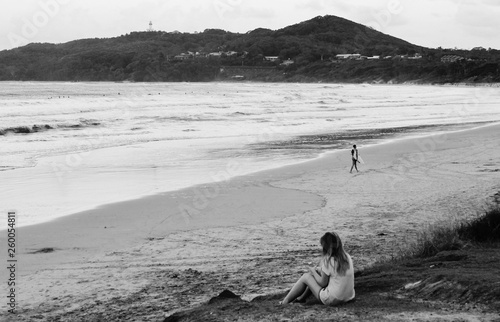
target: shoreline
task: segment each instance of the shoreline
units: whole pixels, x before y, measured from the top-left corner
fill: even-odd
[[[359,269],[395,252],[425,226],[440,220],[451,220],[453,212],[458,217],[471,216],[470,211],[481,208],[499,186],[500,168],[499,160],[500,124],[493,124],[478,128],[397,141],[359,148],[365,162],[359,173],[349,174],[350,156],[348,151],[337,151],[313,160],[234,178],[226,182],[202,185],[180,191],[110,205],[47,223],[19,228],[19,274],[22,280],[20,298],[27,313],[42,303],[56,307],[78,306],[93,300],[126,295],[148,283],[148,276],[159,269],[191,269],[227,272],[243,265],[242,259],[270,257],[269,269],[273,270],[272,262],[278,253],[293,251],[313,252],[318,234],[326,229],[339,231]],[[240,294],[265,293],[293,282],[299,269],[311,261],[311,254],[286,268],[281,278],[266,285],[237,285]],[[183,216],[178,209],[183,203],[191,216]],[[58,299],[56,304],[46,301],[45,292]],[[182,227],[176,230],[169,226],[176,223]],[[53,249],[48,252],[32,253],[42,249]],[[3,233],[0,242],[5,242]]]
[[[496,124],[499,121],[484,121],[479,122],[444,124],[437,124],[413,126],[408,126],[400,128],[367,129],[359,131],[355,130],[352,135],[346,132],[301,134],[278,142],[279,147],[298,149],[302,147],[316,149],[316,155],[303,159],[297,158],[282,165],[269,165],[266,169],[250,170],[245,167],[244,171],[232,162],[226,162],[226,167],[217,169],[217,176],[225,182],[229,179],[256,174],[263,171],[269,171],[313,161],[321,158],[332,153],[338,153],[350,148],[350,146],[340,147],[345,140],[352,141],[364,147],[375,146],[407,139],[415,139],[440,133],[452,133],[459,131],[473,129]],[[190,184],[186,186],[175,187],[159,192],[154,192],[157,188],[151,187],[149,192],[143,192],[127,198],[119,198],[114,201],[103,202],[90,207],[81,205],[77,210],[67,212],[63,215],[42,221],[18,226],[23,228],[52,222],[59,219],[83,213],[87,213],[109,205],[152,197],[183,190],[195,189],[199,186],[214,184],[220,184],[212,177],[205,177],[200,182]],[[46,168],[50,162],[57,164],[68,155],[60,154],[45,158],[40,164]],[[109,154],[113,150],[126,148],[130,146],[113,147],[101,148],[99,153]],[[258,143],[264,149],[274,148],[273,141]],[[134,144],[130,147],[148,145],[158,145],[158,142],[148,142],[139,144]],[[330,148],[332,144],[340,145],[334,149]],[[358,132],[363,134],[362,138],[356,137]],[[32,168],[20,168],[30,172]],[[0,232],[7,229],[0,227]],[[406,130],[400,133],[399,129]],[[383,133],[381,137],[376,135]],[[321,139],[318,144],[317,138]],[[155,177],[155,181],[160,180]]]
[[[252,172],[240,175],[230,176],[232,163],[228,163],[226,169],[226,179],[221,181],[202,182],[178,189],[163,191],[158,193],[145,195],[130,199],[102,204],[92,208],[72,213],[43,222],[22,226],[21,229],[39,230],[38,226],[49,226],[52,224],[59,225],[58,221],[72,221],[74,216],[76,222],[83,222],[85,217],[94,213],[104,213],[110,209],[126,207],[125,205],[137,203],[142,204],[146,203],[151,200],[167,197],[176,199],[186,197],[187,193],[194,192],[194,195],[187,197],[192,199],[197,197],[203,198],[197,195],[199,190],[210,186],[229,186],[233,184],[238,184],[242,181],[246,181],[248,177],[258,177],[258,181],[265,182],[268,188],[272,188],[271,179],[262,179],[269,173],[279,173],[287,168],[299,167],[305,164],[319,162],[324,158],[331,158],[342,152],[347,153],[345,149],[335,149],[337,150],[324,151],[312,159],[300,160],[290,164]],[[389,137],[382,139],[378,142],[370,143],[361,147],[364,156],[366,152],[386,145],[395,144],[406,141],[411,141],[430,138],[437,136],[443,136],[452,135],[456,133],[479,130],[485,128],[498,126],[500,129],[500,123],[495,121],[488,122],[472,123],[475,127],[471,127],[446,131],[432,134],[424,133],[418,133],[414,135],[405,132],[406,136],[398,137]],[[325,134],[311,134],[304,136],[311,137]],[[444,126],[461,126],[461,124],[452,124]],[[206,199],[212,199],[214,196],[207,195]],[[6,228],[2,228],[0,232],[5,232]],[[181,216],[186,223],[186,216]],[[171,232],[184,229],[173,229]],[[195,208],[188,206],[186,207],[195,210]],[[466,124],[463,126],[470,126],[470,124]]]
[[[351,84],[359,85],[363,84],[370,85],[381,85],[396,86],[400,85],[417,86],[442,86],[487,87],[500,87],[500,82],[458,82],[454,83],[446,82],[441,83],[435,82],[422,82],[418,80],[399,82],[395,82],[391,80],[384,82],[372,80],[371,81],[361,82],[336,82],[320,81],[320,82],[325,84],[348,85],[353,85]],[[138,82],[129,80],[123,81],[62,81],[52,80],[48,81],[42,80],[0,80],[0,83],[66,83],[71,84],[78,83],[101,84],[101,83],[126,84],[169,84],[186,83],[183,81],[147,82]],[[285,82],[274,81],[268,82],[264,81],[242,80],[241,81],[235,80],[224,80],[217,80],[198,82],[192,82],[195,83],[261,83],[266,84],[270,83],[285,84],[299,83],[302,84],[317,84],[318,81],[300,82],[295,81]]]

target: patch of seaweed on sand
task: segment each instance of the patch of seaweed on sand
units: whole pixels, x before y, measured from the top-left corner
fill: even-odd
[[[51,253],[56,251],[56,248],[50,247],[44,247],[30,252],[27,254],[34,254],[47,253]]]

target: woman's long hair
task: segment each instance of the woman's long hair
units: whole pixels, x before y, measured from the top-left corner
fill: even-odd
[[[342,243],[340,237],[334,232],[327,232],[321,237],[320,242],[323,248],[323,255],[326,261],[326,265],[330,265],[331,259],[333,256],[335,263],[336,268],[334,268],[339,275],[343,276],[349,268],[349,261],[346,252],[344,251]]]

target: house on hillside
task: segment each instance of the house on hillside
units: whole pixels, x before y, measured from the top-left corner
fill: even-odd
[[[281,66],[285,66],[285,67],[290,65],[295,63],[294,62],[294,61],[290,59],[288,59],[284,61],[279,65]]]
[[[359,59],[361,58],[361,54],[340,54],[336,55],[336,58],[341,60],[350,59]]]
[[[347,59],[352,55],[350,54],[337,54],[336,57],[338,59]]]
[[[465,58],[461,56],[457,55],[445,55],[441,57],[441,62],[444,63],[450,63],[464,60]]]
[[[415,53],[414,56],[407,57],[409,58],[407,59],[414,60],[421,59],[422,57],[422,55],[418,53]]]
[[[174,56],[174,59],[179,60],[183,60],[192,59],[193,57],[192,53],[188,52],[189,53],[182,53],[178,55]]]
[[[406,53],[405,55],[397,55],[393,56],[393,58],[391,59],[396,60],[405,60],[409,59],[409,57]]]
[[[264,60],[267,61],[275,62],[279,60],[279,57],[277,56],[264,56]]]

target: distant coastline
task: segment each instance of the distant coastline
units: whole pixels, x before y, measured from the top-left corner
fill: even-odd
[[[403,85],[414,86],[434,86],[463,87],[500,87],[500,81],[496,82],[449,82],[445,83],[429,82],[425,82],[417,80],[413,81],[407,81],[399,83],[392,81],[385,82],[373,80],[374,81],[356,82],[347,82],[315,80],[303,81],[276,81],[254,80],[215,79],[215,80],[199,82],[192,82],[196,83],[256,83],[254,84],[263,83],[290,84],[290,83],[301,84],[313,84],[346,85],[360,85],[364,84],[369,85],[391,86],[392,85],[399,86]],[[52,80],[0,80],[0,84],[9,82],[20,83],[88,83],[134,83],[138,84],[145,83],[145,84],[150,83],[152,84],[157,83],[191,83],[189,82],[164,81],[155,82],[133,81],[129,80],[117,81],[94,81],[90,80],[78,81]]]
[[[408,82],[425,84],[472,83],[500,83],[500,50],[478,47],[471,50],[422,47],[377,31],[366,26],[336,16],[319,16],[309,20],[277,30],[259,28],[243,34],[217,29],[208,29],[199,33],[166,32],[162,31],[134,32],[114,38],[96,39],[81,39],[62,44],[34,43],[10,50],[0,51],[0,80],[43,81],[122,81],[145,82],[173,82],[240,81],[284,82],[389,83],[404,84]]]

